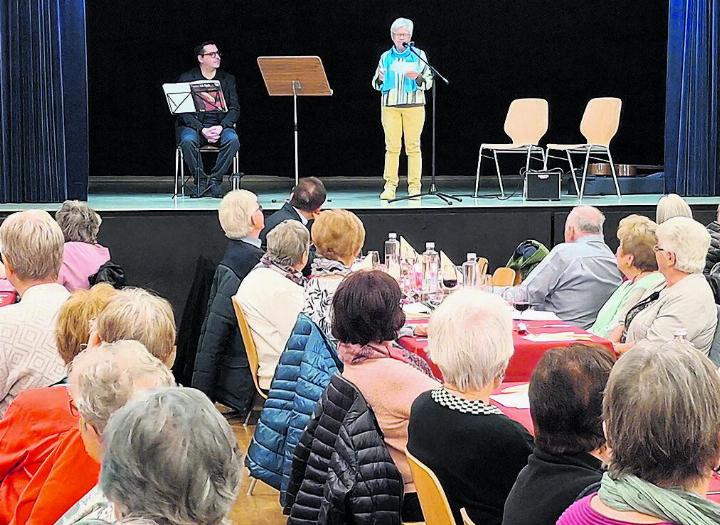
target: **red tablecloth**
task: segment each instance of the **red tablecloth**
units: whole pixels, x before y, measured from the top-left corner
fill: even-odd
[[[528,330],[528,334],[518,334],[518,321],[514,321],[513,337],[515,352],[509,363],[505,376],[507,382],[528,382],[536,365],[544,353],[551,348],[567,346],[573,343],[594,343],[602,345],[612,350],[612,342],[590,334],[586,331],[562,321],[524,321]],[[399,339],[399,343],[405,348],[427,360],[436,376],[441,378],[442,376],[439,370],[431,361],[426,352],[427,338],[404,337]],[[527,335],[547,334],[570,332],[578,334],[578,340],[542,341],[535,341],[528,339]],[[421,324],[415,320],[412,324]]]
[[[491,399],[491,403],[496,406],[509,418],[522,424],[530,433],[534,435],[534,429],[529,409],[522,409],[507,407]],[[720,504],[720,475],[714,474],[710,484],[709,492],[707,498]],[[498,394],[510,387],[518,385],[523,383],[514,382],[516,383],[503,383],[500,388],[492,394]]]

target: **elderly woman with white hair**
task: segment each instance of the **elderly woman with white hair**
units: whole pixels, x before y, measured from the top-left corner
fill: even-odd
[[[223,523],[237,495],[241,476],[241,455],[232,429],[207,397],[199,391],[189,388],[170,387],[142,393],[112,415],[103,435],[104,452],[99,485],[109,501],[113,502],[116,514],[124,519],[139,518],[166,525],[219,525]]]
[[[192,386],[202,391],[211,399],[222,403],[244,415],[250,407],[255,390],[249,368],[246,352],[238,326],[231,298],[237,291],[242,281],[259,262],[264,254],[259,236],[265,224],[262,209],[256,195],[246,190],[234,190],[224,196],[218,209],[220,224],[228,240],[224,256],[215,272],[207,306],[207,313],[201,329],[192,376]]]
[[[643,300],[628,311],[624,324],[626,328],[624,342],[615,345],[616,351],[623,353],[635,347],[651,345],[669,341],[678,336],[685,338],[704,354],[708,355],[717,325],[717,311],[712,290],[702,273],[711,237],[701,224],[687,217],[675,217],[659,225],[656,230],[657,244],[654,249],[659,271],[664,275],[667,284],[665,288]]]
[[[504,505],[517,477],[532,450],[532,438],[520,424],[507,418],[499,409],[490,404],[490,393],[499,387],[513,352],[511,311],[501,298],[472,289],[465,289],[451,295],[433,314],[429,328],[429,350],[432,360],[441,370],[444,380],[443,386],[420,395],[412,405],[409,427],[408,451],[433,471],[442,485],[457,523],[462,524],[460,509],[464,507],[475,523],[501,525]]]
[[[96,273],[101,266],[110,260],[110,250],[97,242],[97,235],[103,219],[85,202],[74,200],[66,200],[55,214],[55,218],[63,233],[65,241],[62,266],[59,273],[58,282],[72,292],[76,289],[90,289],[89,277]]]
[[[247,319],[257,349],[259,361],[258,378],[259,386],[263,389],[269,389],[279,359],[304,304],[304,286],[306,281],[301,272],[308,260],[310,238],[308,230],[300,221],[286,220],[272,230],[267,237],[267,252],[258,264],[241,283],[235,296]]]
[[[672,341],[635,350],[621,357],[610,374],[603,401],[603,418],[610,457],[608,472],[603,475],[598,492],[580,499],[567,509],[557,522],[561,525],[603,524],[607,525],[648,524],[708,525],[720,523],[720,506],[705,498],[714,471],[720,463],[720,378],[714,365],[685,341]]]
[[[411,196],[421,192],[422,159],[421,154],[420,139],[425,119],[425,91],[431,88],[433,83],[432,73],[426,62],[427,58],[423,50],[410,47],[414,26],[411,20],[404,18],[398,18],[391,24],[390,33],[393,46],[382,54],[372,80],[372,87],[381,92],[381,118],[384,131],[386,148],[384,174],[385,186],[380,198],[387,201],[395,198],[398,182],[399,156],[402,145],[403,134],[405,141],[405,150],[408,160],[408,191]]]
[[[656,209],[656,223],[660,224],[674,217],[686,217],[692,219],[693,217],[691,208],[681,196],[672,193],[662,197],[658,202]]]

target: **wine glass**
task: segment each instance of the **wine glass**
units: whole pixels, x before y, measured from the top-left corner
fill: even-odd
[[[380,258],[379,253],[380,252],[372,250],[374,251],[368,251],[367,256],[370,260],[372,269],[375,270],[379,268],[380,264]]]
[[[483,274],[478,276],[478,288],[482,291],[490,293],[493,293],[492,276],[488,274]]]
[[[512,292],[512,305],[519,313],[519,319],[522,320],[523,318],[523,312],[529,309],[531,305],[528,297],[528,293],[526,288],[522,287],[516,287]]]
[[[442,287],[444,291],[448,292],[456,288],[458,284],[458,274],[457,270],[455,266],[446,265],[446,266],[441,268],[441,281]]]

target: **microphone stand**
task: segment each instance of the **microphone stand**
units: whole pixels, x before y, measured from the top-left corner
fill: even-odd
[[[458,202],[463,202],[460,197],[438,191],[436,184],[436,87],[433,85],[432,92],[432,143],[431,166],[431,183],[428,191],[389,200],[390,203],[425,196],[433,196],[439,198],[447,204],[452,205],[454,200]],[[412,42],[403,44],[415,55],[430,69],[434,76],[443,81],[445,85],[449,85],[449,80],[442,75],[438,70],[429,63],[416,51]]]

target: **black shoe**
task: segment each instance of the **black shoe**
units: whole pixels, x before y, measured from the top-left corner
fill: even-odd
[[[225,193],[222,187],[222,183],[215,183],[210,186],[209,193],[211,197],[216,198],[223,198],[223,197]]]

